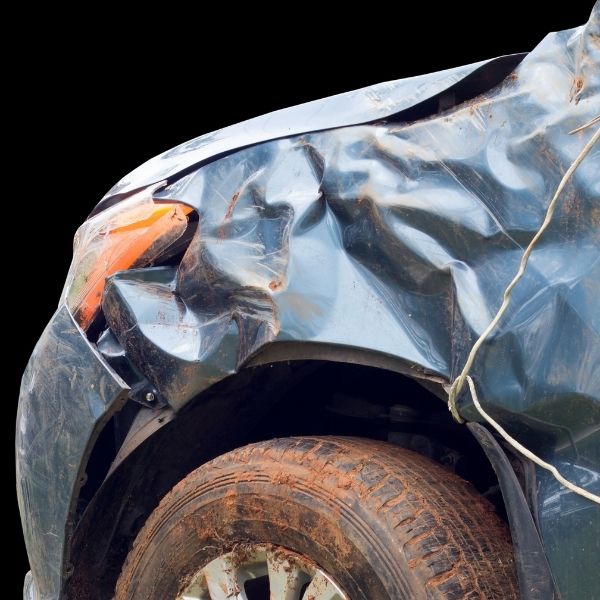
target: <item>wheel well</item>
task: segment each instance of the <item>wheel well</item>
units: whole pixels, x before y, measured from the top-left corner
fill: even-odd
[[[66,585],[67,597],[111,598],[122,563],[137,532],[165,494],[179,481],[200,465],[223,453],[248,443],[293,435],[341,435],[387,440],[430,457],[470,481],[497,506],[501,515],[505,514],[496,476],[481,448],[467,429],[454,423],[444,403],[433,393],[409,377],[379,368],[318,360],[301,360],[260,365],[245,369],[213,386],[183,409],[178,415],[132,451],[99,487],[88,487],[86,494],[90,499],[77,526],[71,545],[71,576]],[[107,441],[119,428],[118,415],[87,464],[91,482],[97,480],[92,471],[98,470],[104,474],[117,453],[121,440],[111,446]]]

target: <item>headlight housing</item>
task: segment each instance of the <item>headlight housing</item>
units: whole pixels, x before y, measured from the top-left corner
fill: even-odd
[[[105,279],[116,272],[151,265],[159,258],[178,240],[182,237],[188,227],[188,216],[192,211],[191,207],[172,202],[155,202],[151,194],[157,186],[152,186],[88,219],[77,231],[74,240],[73,256],[62,297],[76,320],[85,331],[100,312]]]

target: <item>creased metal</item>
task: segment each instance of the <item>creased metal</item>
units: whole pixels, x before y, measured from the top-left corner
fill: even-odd
[[[201,137],[153,159],[116,184],[96,212],[136,190],[166,178],[168,184],[154,194],[155,200],[176,200],[194,207],[199,216],[198,229],[180,265],[123,271],[108,278],[102,307],[109,326],[128,356],[176,411],[219,380],[268,354],[282,361],[317,347],[363,351],[395,361],[402,372],[450,383],[460,371],[470,348],[497,310],[505,287],[515,273],[523,250],[539,227],[557,184],[598,125],[581,128],[600,114],[600,3],[595,4],[589,23],[577,29],[550,34],[523,60],[480,63],[459,69],[370,88],[275,113]],[[568,183],[552,224],[536,248],[501,325],[480,350],[472,372],[485,408],[514,436],[580,486],[599,493],[600,484],[600,149],[595,148]],[[36,586],[53,592],[62,575],[68,508],[76,494],[76,477],[100,420],[122,391],[113,380],[100,402],[64,383],[60,402],[54,397],[55,383],[36,392],[30,366],[23,383],[17,440],[25,529]],[[594,505],[560,488],[546,473],[537,473],[537,517],[548,558],[564,599],[593,596],[600,546],[600,513]],[[40,342],[49,365],[62,353],[60,336],[70,336],[66,309],[62,307]],[[475,97],[464,96],[468,78],[520,63]],[[88,382],[101,378],[97,353],[85,345],[76,363]],[[57,513],[43,515],[47,484],[57,495]],[[480,420],[465,393],[459,399],[461,414],[470,420]],[[437,98],[440,103],[418,114],[411,109]],[[468,98],[455,106],[446,103],[445,93]],[[63,479],[60,490],[50,480],[50,472]],[[79,352],[79,340],[69,352]]]
[[[26,580],[25,592],[32,597],[47,600],[58,598],[67,569],[67,545],[72,528],[78,491],[84,482],[84,471],[87,453],[110,414],[119,408],[126,399],[128,387],[106,364],[102,358],[82,334],[64,304],[55,314],[38,342],[23,376],[17,420],[16,445],[17,491],[28,555],[33,577]]]
[[[463,365],[468,351],[498,308],[504,289],[516,271],[524,248],[539,227],[556,185],[593,132],[593,126],[569,133],[600,114],[599,5],[586,27],[550,35],[499,85],[455,108],[415,122],[381,122],[292,136],[245,148],[194,170],[157,193],[155,198],[185,201],[201,215],[197,234],[179,268],[132,271],[113,276],[105,293],[105,312],[115,333],[136,363],[145,365],[149,377],[176,409],[217,380],[234,371],[270,344],[284,341],[358,347],[399,358],[418,375],[431,374],[451,382]],[[578,485],[598,489],[598,480],[581,474],[599,470],[600,382],[600,313],[597,306],[600,276],[600,150],[595,148],[568,184],[553,223],[532,255],[527,273],[515,290],[513,304],[496,333],[483,345],[473,370],[485,406],[518,439],[547,460],[560,462]],[[542,532],[561,530],[561,551],[548,554],[566,596],[577,597],[577,578],[563,568],[562,552],[579,557],[575,572],[586,570],[597,542],[591,539],[584,553],[569,526],[583,518],[597,533],[600,521],[591,503],[557,521],[545,513],[549,498],[540,493],[539,504]],[[464,393],[458,404],[470,420],[479,419]]]

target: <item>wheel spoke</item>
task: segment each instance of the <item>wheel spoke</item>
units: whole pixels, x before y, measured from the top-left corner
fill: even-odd
[[[320,569],[313,561],[291,550],[266,544],[240,544],[231,552],[213,560],[203,568],[199,569],[176,600],[255,600],[266,596],[268,587],[269,600],[349,600],[346,596],[327,574]]]
[[[224,556],[214,560],[205,567],[202,571],[205,577],[210,597],[211,600],[247,600],[246,594],[243,588],[243,584],[240,584],[236,567],[232,563],[229,556]]]
[[[211,600],[208,590],[204,582],[204,577],[202,583],[196,582],[189,586],[184,594],[178,596],[177,600]]]
[[[317,572],[303,595],[302,600],[346,600],[345,596],[333,582],[322,572]]]
[[[285,555],[277,552],[269,551],[267,554],[267,561],[270,591],[270,600],[300,600],[300,593],[302,586],[310,580],[309,576],[301,570],[299,566],[285,557]]]

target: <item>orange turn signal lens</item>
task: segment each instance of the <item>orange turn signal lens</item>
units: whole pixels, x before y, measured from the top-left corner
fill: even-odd
[[[187,215],[193,210],[183,204],[169,203],[155,203],[146,193],[131,198],[110,208],[87,221],[79,229],[75,237],[74,254],[65,289],[65,301],[82,329],[87,329],[99,312],[106,278],[119,271],[150,265],[185,233],[188,225]]]

